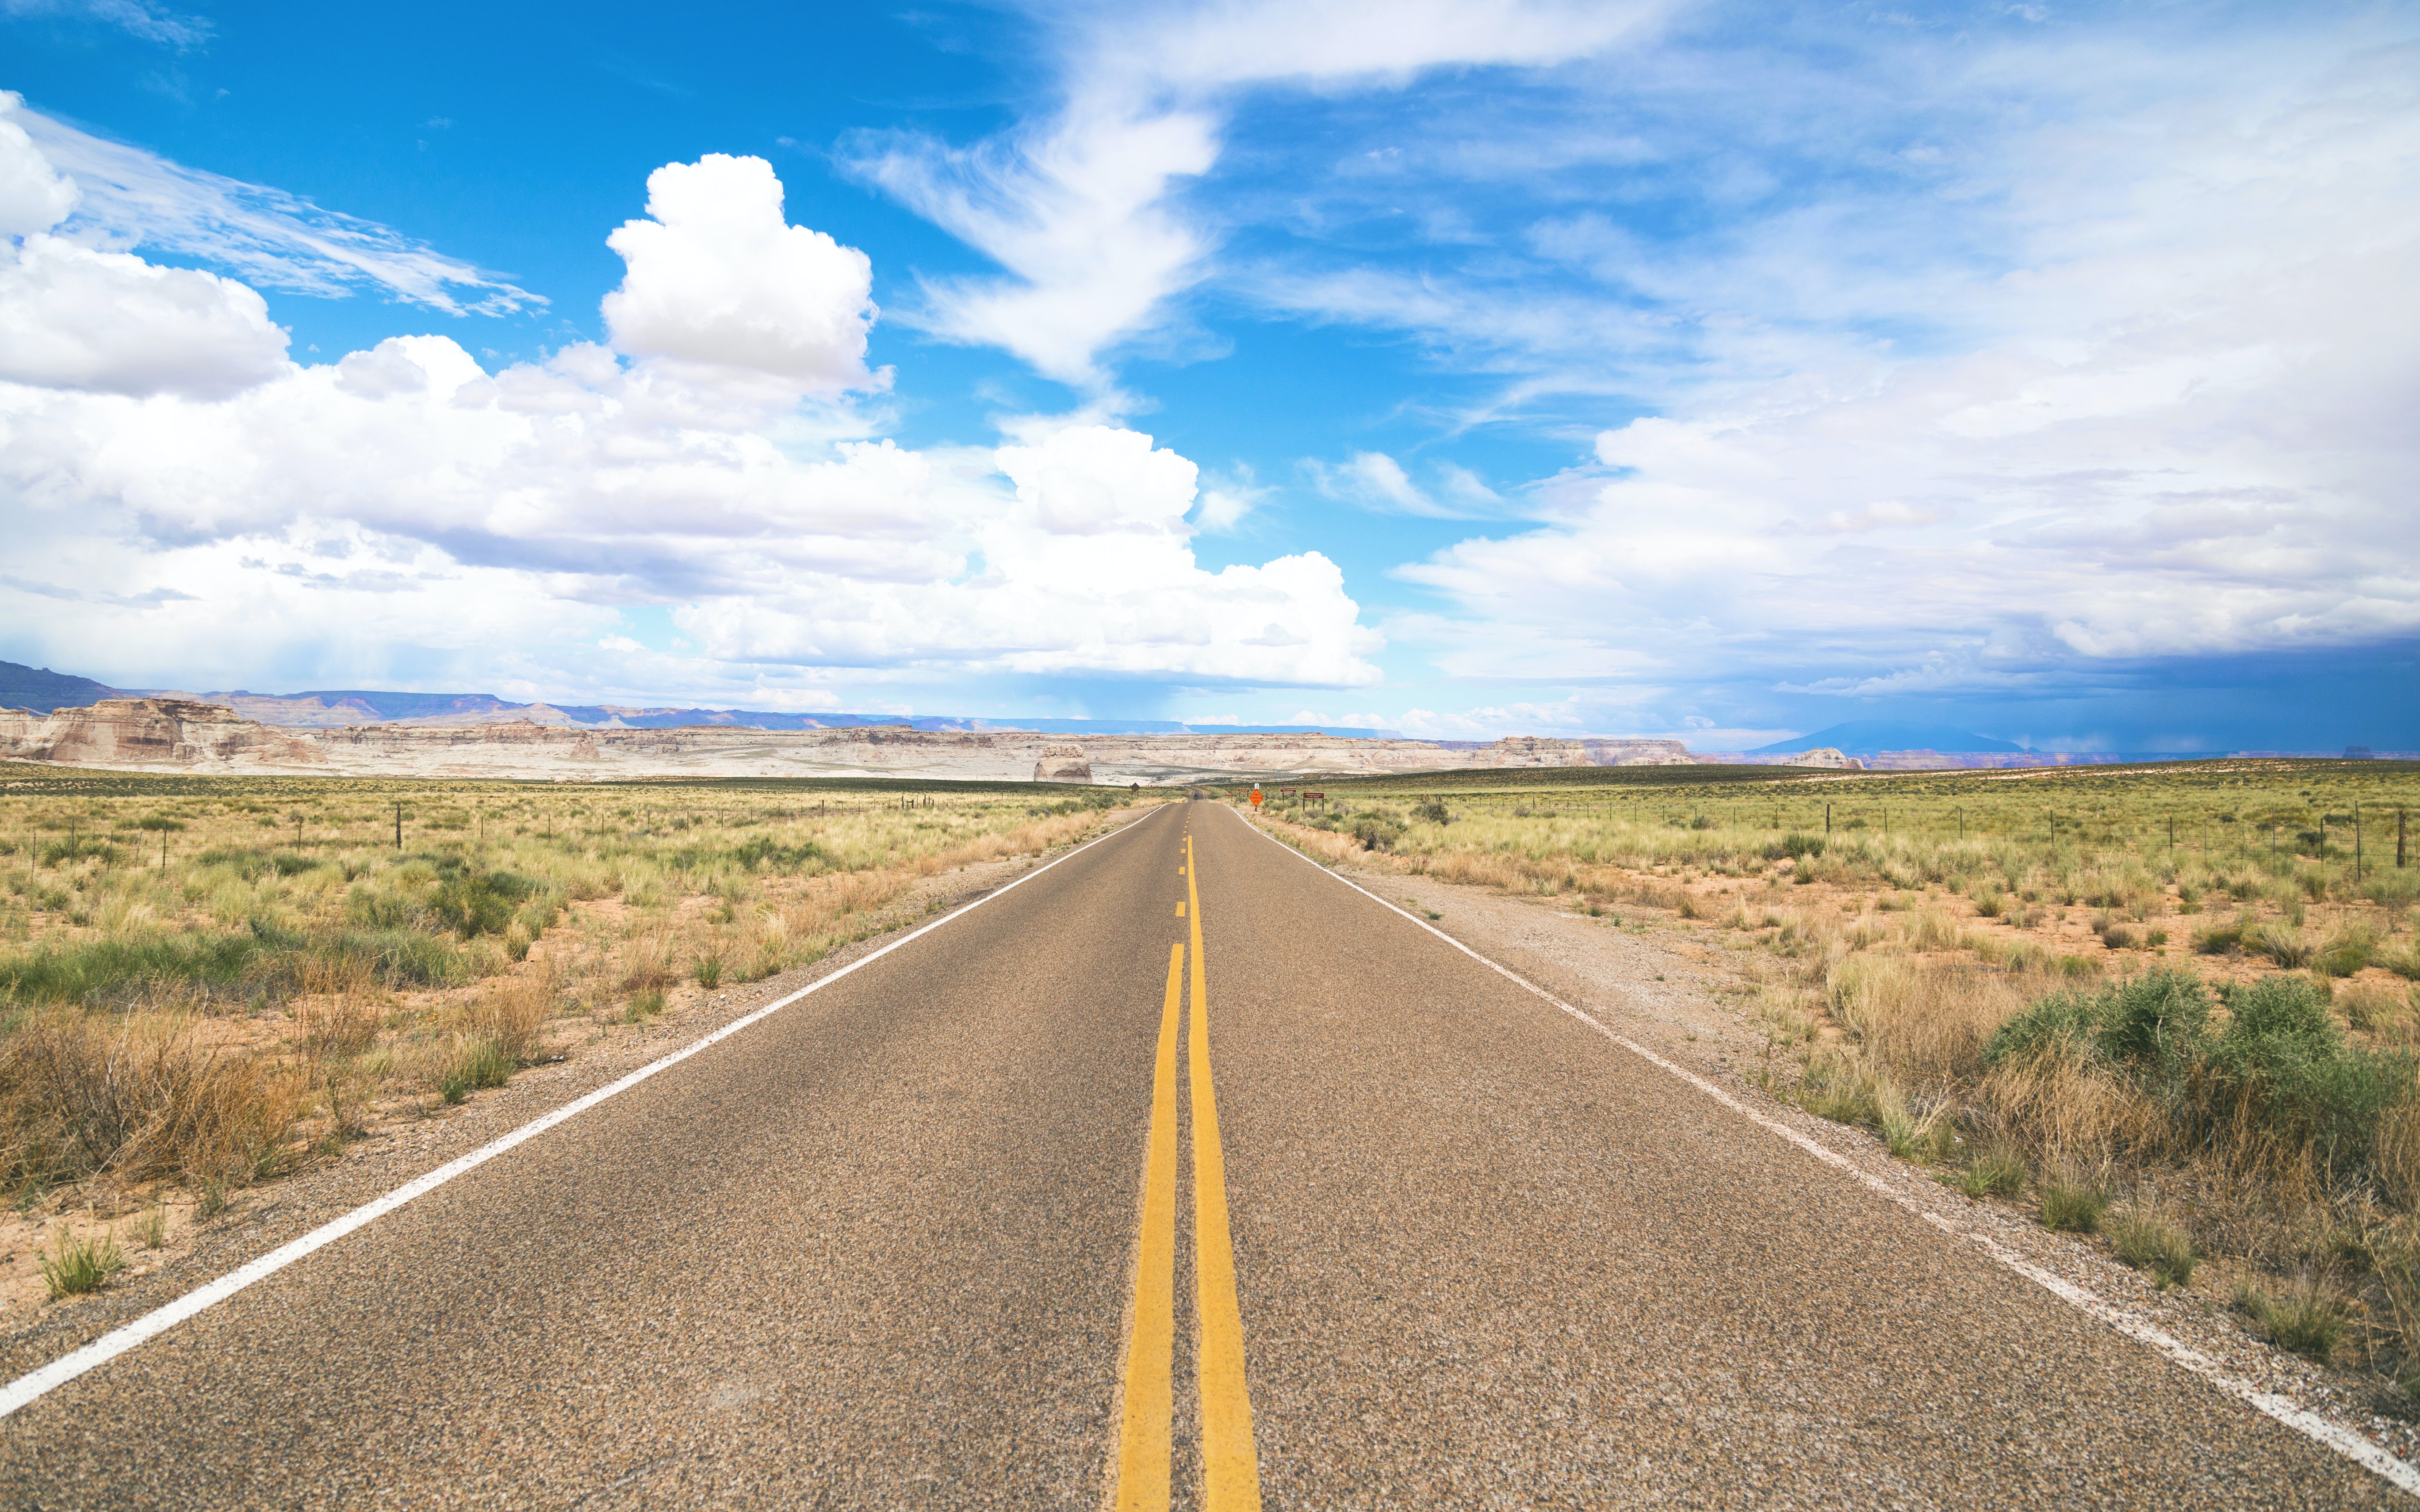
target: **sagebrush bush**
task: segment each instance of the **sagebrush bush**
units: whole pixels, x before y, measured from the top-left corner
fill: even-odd
[[[2349,1043],[2331,1011],[2328,991],[2307,978],[2274,973],[2232,990],[2226,996],[2231,1021],[2209,1048],[2211,1090],[2222,1110],[2258,1126],[2283,1144],[2310,1148],[2324,1171],[2343,1176],[2366,1167],[2374,1148],[2382,1114],[2412,1094],[2413,1067],[2408,1053],[2370,1053]]]

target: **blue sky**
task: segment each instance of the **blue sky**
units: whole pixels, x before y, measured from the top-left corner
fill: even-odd
[[[1334,3],[872,8],[423,7],[411,16],[122,0],[0,0],[0,655],[135,685],[402,687],[602,702],[1379,725],[1426,734],[1673,733],[1721,750],[1854,718],[1912,717],[2050,747],[2116,749],[2419,748],[2420,539],[2409,479],[2420,473],[2420,16],[2412,7]]]

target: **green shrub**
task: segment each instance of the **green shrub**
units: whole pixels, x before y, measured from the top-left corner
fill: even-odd
[[[203,852],[198,858],[203,866],[226,868],[245,881],[256,881],[266,875],[292,876],[335,863],[290,851],[278,852],[235,847],[214,847]]]
[[[506,872],[478,872],[466,869],[445,876],[429,897],[429,914],[442,927],[455,931],[467,939],[489,933],[502,934],[509,925],[519,903],[538,888],[535,882]]]
[[[1993,1065],[2020,1064],[2052,1053],[2119,1069],[2145,1084],[2173,1085],[2190,1072],[2205,1049],[2211,1000],[2198,976],[2189,971],[2163,968],[2087,993],[2067,992],[2049,994],[2002,1024],[1983,1047],[1984,1058]]]
[[[54,867],[65,861],[80,859],[99,859],[104,866],[115,867],[124,860],[127,852],[115,845],[95,841],[87,837],[80,837],[75,840],[55,841],[39,847],[39,857],[42,865]]]
[[[767,837],[758,837],[743,843],[730,853],[732,859],[741,866],[752,871],[760,867],[769,867],[777,872],[796,873],[830,861],[828,852],[812,841],[794,846],[782,846]],[[1060,811],[1073,811],[1072,807],[1062,805]]]
[[[2249,925],[2242,933],[2242,945],[2247,951],[2266,956],[2279,966],[2290,970],[2299,969],[2309,964],[2315,953],[2312,945],[2302,936],[2299,928],[2273,923]]]
[[[2093,1036],[2099,1021],[2096,999],[2073,993],[2055,993],[2040,998],[2000,1025],[1984,1045],[1982,1055],[1993,1066],[2022,1064],[2048,1055],[2064,1054],[2088,1058],[2097,1052]]]
[[[2194,972],[2163,968],[2104,989],[2095,1001],[2098,1048],[2106,1058],[2133,1068],[2137,1072],[2170,1080],[2197,1061],[2206,1044],[2211,998],[2200,978]]]
[[[380,931],[405,930],[426,930],[431,927],[431,917],[418,893],[357,884],[346,897],[346,918],[350,923]]]
[[[1808,1063],[1801,1079],[1790,1097],[1809,1113],[1838,1122],[1872,1126],[1882,1125],[1889,1090],[1870,1070],[1839,1055],[1819,1057]]]
[[[1450,824],[1450,815],[1442,796],[1431,795],[1424,798],[1415,805],[1412,811],[1415,817],[1422,821],[1442,825]]]
[[[1383,810],[1367,810],[1354,815],[1350,832],[1365,850],[1387,850],[1403,836],[1408,827],[1400,815]]]
[[[2313,954],[2310,969],[2324,977],[2352,977],[2370,964],[2376,944],[2375,937],[2367,931],[2356,928],[2341,931]]]
[[[2221,1105],[2247,1114],[2279,1138],[2313,1145],[2329,1170],[2340,1169],[2367,1160],[2380,1114],[2412,1090],[2412,1063],[2406,1054],[2373,1054],[2349,1044],[2331,1010],[2328,991],[2308,978],[2272,973],[2226,994],[2231,1023],[2210,1045],[2209,1063]]]

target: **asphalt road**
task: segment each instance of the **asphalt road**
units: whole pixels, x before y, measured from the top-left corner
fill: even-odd
[[[2337,1506],[2402,1501],[2384,1482],[2226,1396],[1603,1039],[1203,803],[1169,807],[1009,893],[315,1254],[0,1421],[0,1504],[12,1507],[996,1507],[1146,1505],[1243,1506]]]

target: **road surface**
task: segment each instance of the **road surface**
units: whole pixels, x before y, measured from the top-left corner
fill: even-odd
[[[1172,805],[24,1405],[0,1424],[0,1504],[12,1507],[913,1507],[2326,1506],[2401,1504],[2403,1492],[2073,1309],[1279,847],[1216,804]]]

